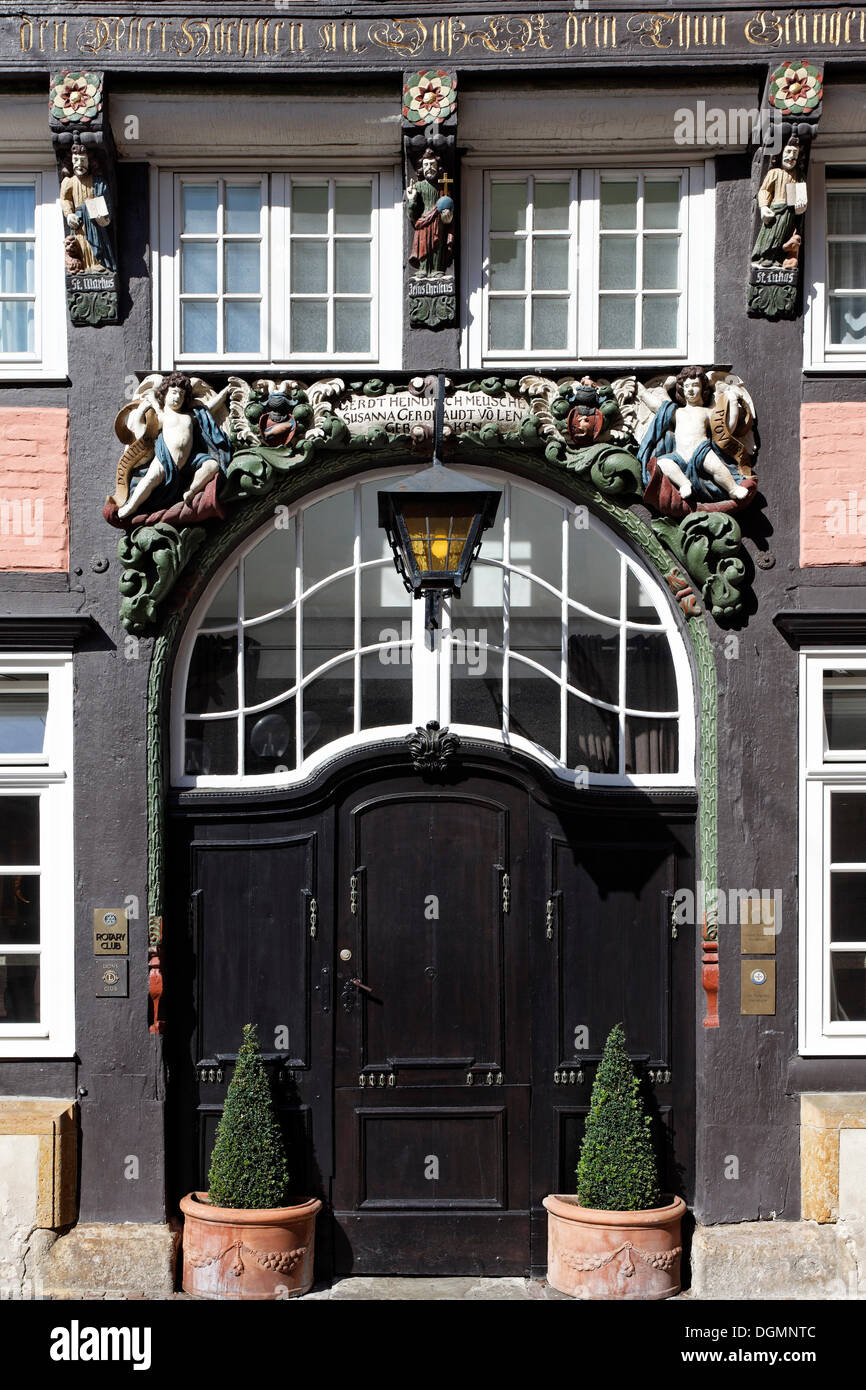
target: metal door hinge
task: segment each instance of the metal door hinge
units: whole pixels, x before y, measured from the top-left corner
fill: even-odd
[[[378,1073],[363,1073],[359,1074],[358,1083],[360,1087],[394,1087],[396,1084],[396,1077],[394,1072],[380,1072]]]
[[[554,899],[548,898],[546,905],[546,938],[552,941],[554,934],[555,906]]]
[[[510,914],[511,896],[511,889],[510,876],[507,872],[503,872],[502,877],[502,911],[504,915]]]
[[[583,1069],[579,1067],[575,1069],[559,1069],[554,1072],[554,1084],[561,1085],[568,1085],[583,1084],[584,1080]]]
[[[666,891],[664,895],[668,900],[670,933],[672,939],[678,939],[677,908],[677,894]]]
[[[316,898],[311,896],[309,902],[309,929],[311,938],[316,938],[318,927],[318,906]]]
[[[656,1070],[650,1069],[648,1072],[649,1079],[653,1085],[669,1084],[671,1080],[671,1071],[668,1069],[660,1069]]]
[[[359,895],[358,888],[359,880],[357,874],[352,874],[350,878],[350,911],[351,915],[358,915],[359,901]]]

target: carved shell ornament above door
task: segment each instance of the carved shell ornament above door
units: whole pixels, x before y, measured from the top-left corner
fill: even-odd
[[[432,454],[435,402],[426,377],[348,381],[335,376],[307,383],[291,378],[231,378],[219,391],[202,379],[178,372],[145,376],[118,414],[114,428],[123,446],[113,491],[102,510],[106,521],[125,532],[119,544],[121,619],[130,632],[145,633],[157,626],[161,608],[190,559],[223,524],[278,487],[296,469],[316,484],[327,478],[328,461],[344,464],[348,456],[384,463]],[[644,382],[632,373],[614,378],[520,376],[446,380],[442,448],[445,459],[489,465],[528,456],[570,471],[591,495],[624,509],[640,502],[653,512],[652,528],[712,615],[725,620],[740,612],[748,582],[737,515],[755,501],[757,486],[754,470],[758,448],[755,404],[740,378],[726,371],[691,366]],[[678,569],[675,586],[678,598],[684,589]],[[700,607],[690,601],[683,611],[694,614]]]

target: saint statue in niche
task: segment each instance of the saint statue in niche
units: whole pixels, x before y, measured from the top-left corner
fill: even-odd
[[[92,155],[82,144],[75,144],[71,147],[68,164],[63,167],[60,189],[61,210],[68,233],[65,244],[67,272],[74,274],[113,271],[117,269],[111,230],[112,212],[107,181],[91,165]]]
[[[769,169],[761,185],[758,196],[761,225],[751,253],[752,264],[759,267],[793,269],[797,266],[801,239],[799,226],[807,205],[806,186],[801,180],[801,146],[797,137],[791,137],[782,150],[780,164]]]
[[[452,198],[442,191],[443,184],[447,187],[451,180],[442,172],[439,160],[434,150],[428,147],[422,155],[419,170],[420,177],[412,181],[407,188],[407,211],[415,232],[408,261],[423,276],[443,276],[453,262],[454,234],[449,228],[454,219],[454,204]]]
[[[150,378],[139,387],[139,397],[120,414],[116,423],[116,433],[128,446],[118,463],[116,494],[107,499],[104,514],[112,524],[122,524],[141,513],[146,502],[151,524],[156,513],[173,513],[169,519],[183,522],[224,516],[216,500],[216,482],[225,472],[230,459],[230,441],[214,417],[225,415],[230,385],[217,394],[182,373],[175,372],[165,378]]]

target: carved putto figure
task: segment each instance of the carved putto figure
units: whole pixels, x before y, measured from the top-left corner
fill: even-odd
[[[798,187],[801,165],[801,146],[797,137],[791,137],[782,150],[780,164],[769,169],[761,185],[758,195],[761,224],[751,255],[753,265],[766,268],[777,267],[792,269],[797,266],[801,237],[799,231],[799,223],[807,205],[805,185]]]
[[[420,177],[412,181],[407,188],[407,213],[415,229],[409,261],[422,275],[439,276],[444,275],[453,260],[454,234],[449,228],[455,215],[453,199],[442,192],[442,184],[450,182],[442,173],[440,162],[434,150],[428,147],[422,155],[419,170]]]
[[[73,144],[70,151],[70,162],[63,168],[60,189],[61,210],[68,233],[66,240],[66,268],[69,273],[94,273],[117,270],[111,231],[112,212],[108,183],[91,164],[91,155],[82,144]]]
[[[116,433],[128,446],[118,464],[116,494],[106,500],[107,519],[122,523],[142,512],[145,502],[151,512],[164,511],[179,503],[192,506],[229,463],[231,446],[216,417],[225,418],[230,385],[217,394],[200,381],[177,371],[166,377],[151,377],[141,384],[138,398],[117,417]]]
[[[756,449],[752,428],[755,418],[754,405],[742,384],[717,373],[713,382],[704,368],[690,366],[667,378],[662,390],[650,390],[638,382],[634,383],[635,393],[644,411],[652,412],[647,428],[640,436],[638,455],[641,462],[647,498],[662,511],[670,511],[670,501],[686,504],[685,510],[690,510],[697,504],[726,504],[729,511],[747,502],[755,489],[748,460]],[[661,484],[663,478],[670,485],[666,490]]]

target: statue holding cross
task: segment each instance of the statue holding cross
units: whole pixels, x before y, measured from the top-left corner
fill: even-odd
[[[420,177],[411,181],[407,189],[407,211],[415,232],[408,261],[422,276],[444,276],[453,261],[454,237],[450,227],[454,217],[454,202],[447,192],[454,180],[441,170],[440,162],[434,150],[428,146],[421,157],[419,171]]]

